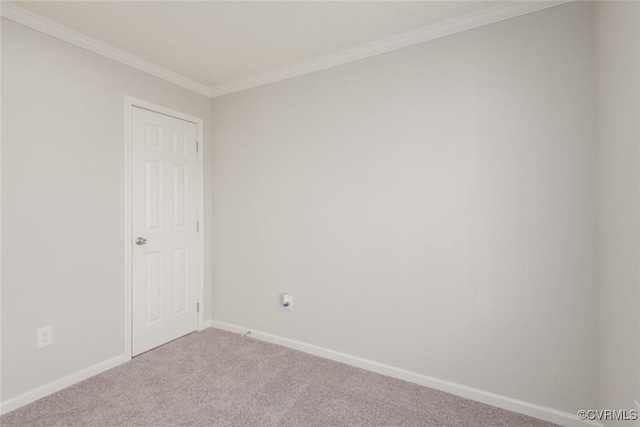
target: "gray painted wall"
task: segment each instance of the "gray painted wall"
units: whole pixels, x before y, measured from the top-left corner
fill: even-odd
[[[214,262],[206,267],[207,298],[214,304],[204,317],[246,326],[451,381],[570,412],[591,406],[626,410],[640,394],[640,301],[640,214],[638,58],[640,5],[624,2],[568,4],[325,71],[211,100],[4,19],[2,23],[2,265],[2,401],[122,353],[123,96],[131,95],[205,119],[207,210],[206,258]],[[35,350],[35,328],[54,325],[55,345]],[[295,295],[295,312],[284,312],[277,303],[281,291]]]
[[[3,18],[2,23],[2,316],[2,397],[3,401],[123,353],[124,96],[129,95],[203,118],[207,141],[211,123],[210,99],[10,21]],[[54,325],[54,345],[36,350],[36,328]],[[211,172],[211,151],[205,146],[207,170]],[[210,271],[207,267],[205,279],[208,300],[210,288]],[[210,213],[212,192],[208,190],[205,202]],[[205,256],[210,259],[211,253],[208,245]]]
[[[640,409],[634,405],[634,399],[640,400],[640,2],[598,2],[596,31],[599,120],[600,125],[598,154],[599,224],[600,338],[600,406],[609,409]],[[621,426],[633,423],[619,422]]]
[[[596,178],[595,169],[596,132],[593,7],[587,3],[571,3],[324,71],[213,99],[213,319],[248,327],[518,399],[574,413],[597,402]],[[294,312],[284,311],[277,302],[282,291],[294,295]]]

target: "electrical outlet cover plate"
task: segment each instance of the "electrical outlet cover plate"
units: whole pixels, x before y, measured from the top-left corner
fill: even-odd
[[[293,311],[293,296],[287,294],[288,299],[286,305],[283,304],[284,308],[289,311]]]
[[[52,326],[48,326],[43,328],[37,329],[37,349],[45,346],[51,345],[53,340]]]

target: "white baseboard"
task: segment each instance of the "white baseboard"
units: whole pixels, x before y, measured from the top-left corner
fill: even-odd
[[[583,421],[573,414],[534,404],[444,380],[435,378],[317,346],[268,333],[240,326],[213,320],[204,321],[204,328],[212,327],[240,334],[251,331],[250,337],[343,363],[363,369],[435,389],[480,402],[568,427],[598,426],[602,427],[601,423],[590,421]],[[0,414],[5,414],[41,398],[124,363],[124,357],[120,355],[34,389],[4,402],[0,403]]]
[[[4,402],[0,403],[0,414],[5,414],[44,397],[98,374],[124,363],[124,357],[120,355],[104,361],[39,387],[12,398]]]
[[[240,334],[251,331],[249,337],[279,345],[353,366],[384,375],[450,393],[462,397],[540,419],[557,424],[570,427],[598,426],[602,427],[602,423],[580,420],[577,415],[485,391],[448,381],[435,378],[343,353],[306,343],[240,326],[213,320],[209,320],[204,324],[208,327],[212,327]]]

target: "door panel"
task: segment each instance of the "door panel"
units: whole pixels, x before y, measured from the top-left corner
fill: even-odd
[[[197,330],[197,250],[196,139],[197,128],[196,124],[139,108],[133,106],[132,111],[132,254],[132,352],[134,356],[191,332]]]

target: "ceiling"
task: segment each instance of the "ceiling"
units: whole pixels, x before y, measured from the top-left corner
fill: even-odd
[[[483,10],[506,2],[490,1],[292,1],[285,2],[251,1],[27,1],[13,3],[22,8],[211,88],[219,87],[329,55],[422,27],[428,26]]]

